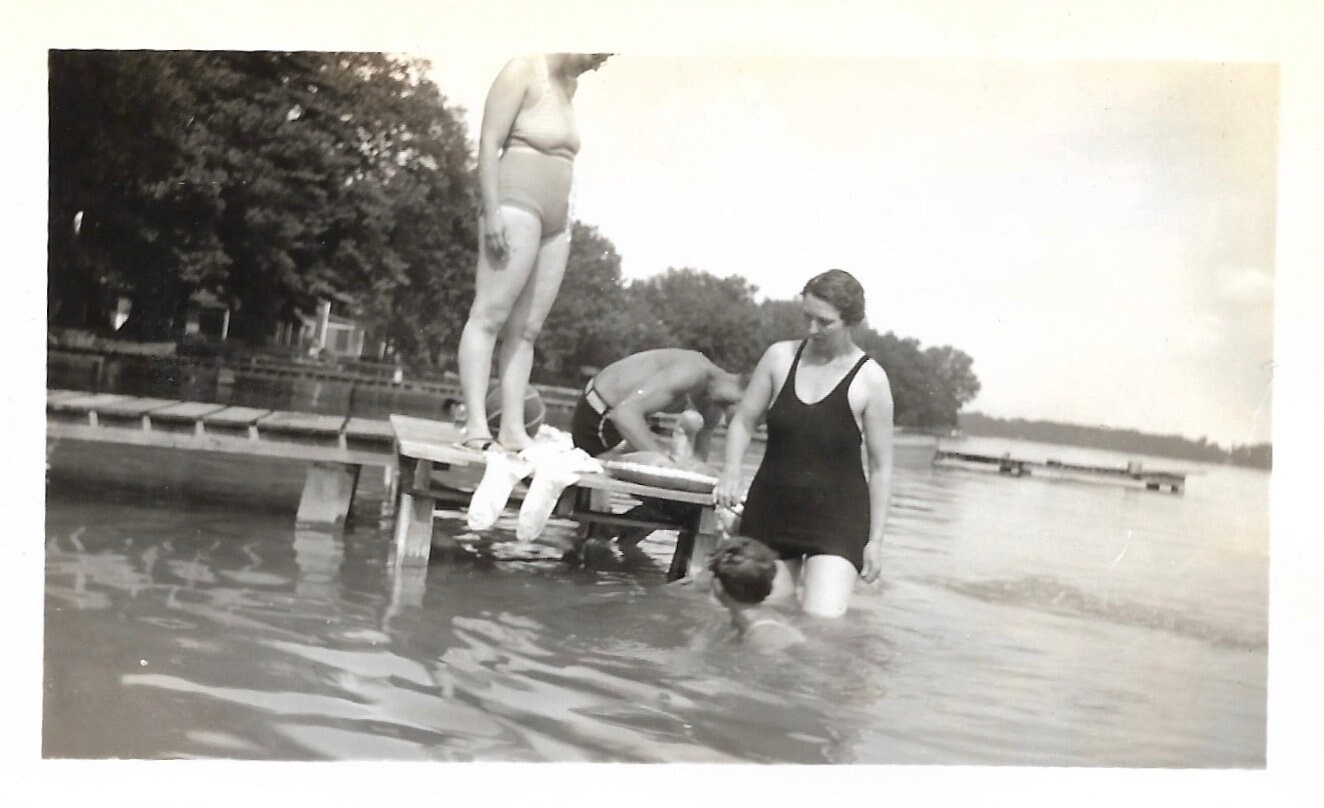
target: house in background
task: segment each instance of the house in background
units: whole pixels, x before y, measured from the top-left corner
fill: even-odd
[[[338,357],[361,357],[365,349],[366,331],[352,319],[329,314],[323,324],[323,337],[321,345],[323,352]]]
[[[228,336],[231,312],[231,308],[209,291],[201,290],[191,295],[186,310],[184,329],[185,335],[209,337],[224,342]]]
[[[338,358],[358,358],[363,356],[367,339],[367,330],[350,317],[333,314],[331,301],[324,299],[319,302],[315,315],[297,312],[297,321],[288,321],[278,324],[274,338],[275,344],[296,348],[313,356],[330,356]]]

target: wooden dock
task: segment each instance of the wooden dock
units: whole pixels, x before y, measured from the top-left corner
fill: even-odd
[[[1067,463],[1051,459],[1040,461],[1013,458],[1005,454],[1000,456],[951,451],[936,449],[932,463],[941,466],[993,471],[1014,477],[1039,476],[1054,479],[1076,479],[1122,483],[1156,491],[1167,489],[1176,495],[1184,492],[1186,472],[1146,469],[1139,463],[1131,463],[1124,467],[1101,466]]]
[[[309,463],[296,520],[298,524],[339,526],[349,518],[363,466],[383,467],[394,504],[396,560],[409,565],[427,564],[433,540],[433,518],[437,504],[466,507],[474,484],[482,477],[486,455],[458,445],[460,430],[450,423],[393,415],[390,421],[199,402],[55,389],[47,391],[47,440],[71,440],[301,460]],[[718,534],[712,492],[698,493],[642,485],[601,474],[587,474],[562,494],[555,514],[578,523],[583,539],[595,525],[677,530],[678,537],[668,577],[672,580],[692,575],[703,566]],[[646,497],[695,505],[684,517],[637,518],[625,512]]]
[[[47,390],[47,438],[53,440],[71,440],[304,460],[310,463],[297,515],[299,524],[341,524],[348,518],[362,466],[374,466],[394,470],[393,434],[386,421],[196,402],[63,390]]]

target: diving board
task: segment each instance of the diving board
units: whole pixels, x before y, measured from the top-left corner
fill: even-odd
[[[579,523],[580,540],[587,539],[596,525],[676,530],[677,541],[668,573],[669,581],[693,576],[705,566],[719,534],[713,495],[638,484],[602,474],[582,474],[578,482],[566,488],[557,504],[555,514]],[[432,472],[469,467],[473,473],[480,473],[486,462],[483,452],[462,446],[463,431],[454,424],[394,414],[388,420],[394,436],[399,474],[399,487],[393,536],[397,560],[407,564],[427,564],[433,542],[433,516],[439,501],[467,507],[469,492],[436,484]],[[693,504],[691,512],[682,517],[638,518],[627,513],[630,507],[645,498]]]

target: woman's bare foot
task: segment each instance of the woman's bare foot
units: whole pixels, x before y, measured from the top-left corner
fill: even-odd
[[[517,453],[527,448],[533,444],[532,438],[523,430],[519,430],[518,432],[510,433],[503,431],[498,434],[496,441],[505,449],[513,453]]]

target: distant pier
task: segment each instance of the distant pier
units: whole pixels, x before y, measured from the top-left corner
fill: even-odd
[[[932,461],[935,465],[993,471],[1015,477],[1038,475],[1054,479],[1076,479],[1119,483],[1139,486],[1156,491],[1166,489],[1175,494],[1184,494],[1186,472],[1146,469],[1138,461],[1123,466],[1101,466],[1066,463],[1051,459],[1041,461],[1012,458],[1009,454],[989,455],[950,451],[938,448]]]

